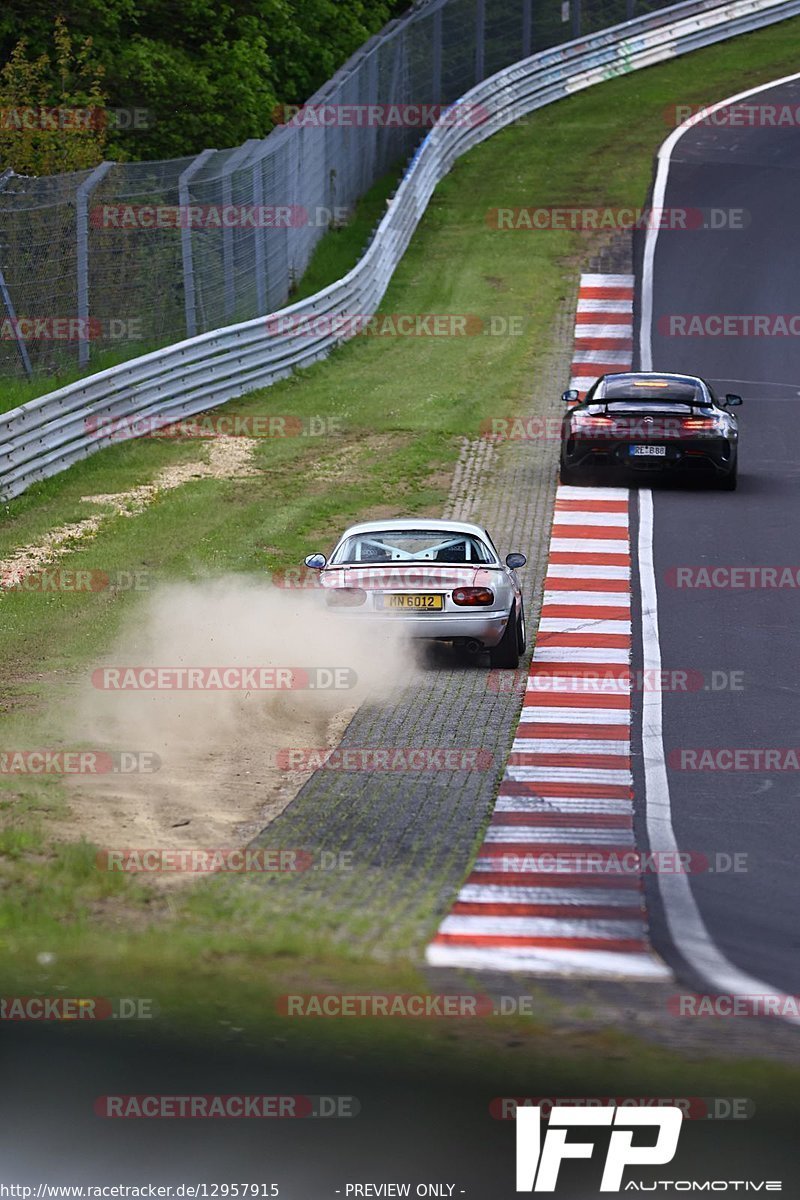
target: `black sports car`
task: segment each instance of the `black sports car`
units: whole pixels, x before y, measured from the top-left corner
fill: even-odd
[[[695,473],[723,490],[735,490],[737,482],[738,421],[729,409],[743,403],[740,395],[728,394],[720,401],[705,381],[691,375],[640,372],[603,375],[594,382],[582,402],[574,389],[563,393],[562,399],[573,404],[563,419],[561,449],[561,483],[576,482],[589,473],[599,474],[613,468],[649,474],[668,472]]]

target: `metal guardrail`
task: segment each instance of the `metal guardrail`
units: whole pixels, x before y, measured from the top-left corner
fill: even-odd
[[[274,382],[323,357],[353,334],[353,320],[374,314],[434,190],[459,156],[526,114],[591,85],[800,13],[800,0],[687,0],[677,5],[522,60],[471,89],[458,103],[484,107],[487,116],[478,125],[458,125],[440,121],[420,144],[365,254],[346,276],[311,297],[271,315],[203,334],[122,364],[34,400],[0,416],[0,499],[14,498],[36,481],[48,478],[116,440],[103,430],[103,421],[140,421],[148,428],[186,418]],[[304,329],[274,332],[281,320],[285,325],[305,322]]]

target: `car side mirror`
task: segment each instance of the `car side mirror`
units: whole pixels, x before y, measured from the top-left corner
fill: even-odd
[[[735,394],[726,394],[725,399],[725,405],[730,406],[740,406],[743,402],[741,395]]]
[[[565,402],[574,402],[579,400],[579,391],[576,389],[570,389],[562,393],[561,399]]]
[[[527,559],[525,555],[521,553],[511,553],[506,556],[505,563],[511,569],[515,569],[520,568],[526,565]]]
[[[322,554],[318,552],[307,556],[304,560],[305,566],[317,570],[321,570],[327,565],[327,558]]]

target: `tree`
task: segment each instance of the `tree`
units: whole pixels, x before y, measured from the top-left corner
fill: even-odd
[[[113,109],[122,109],[123,122],[109,129],[105,157],[142,159],[192,155],[207,147],[232,147],[251,137],[264,137],[273,126],[277,103],[302,104],[372,34],[407,4],[407,0],[86,0],[60,0],[64,19],[75,39],[91,39],[93,54],[104,70],[103,83]],[[4,0],[0,15],[0,62],[12,58],[20,32],[31,54],[42,55],[49,46],[52,27],[52,0]],[[137,129],[124,116],[135,109],[144,115]],[[56,74],[52,71],[51,86],[57,86]]]
[[[28,45],[24,38],[17,43],[0,73],[0,166],[13,168],[19,175],[43,175],[81,170],[95,166],[103,160],[108,136],[106,96],[102,86],[103,68],[94,57],[91,36],[74,44],[63,18],[57,16],[52,34],[52,55],[45,50],[35,58],[27,57]]]

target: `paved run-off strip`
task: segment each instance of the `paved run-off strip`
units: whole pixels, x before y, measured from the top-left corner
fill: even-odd
[[[631,761],[631,560],[628,489],[558,487],[541,616],[519,724],[490,823],[471,873],[426,953],[431,966],[664,980],[671,975],[649,947],[641,877],[635,855]],[[582,275],[571,384],[584,392],[599,373],[630,369],[633,280],[629,275]]]

